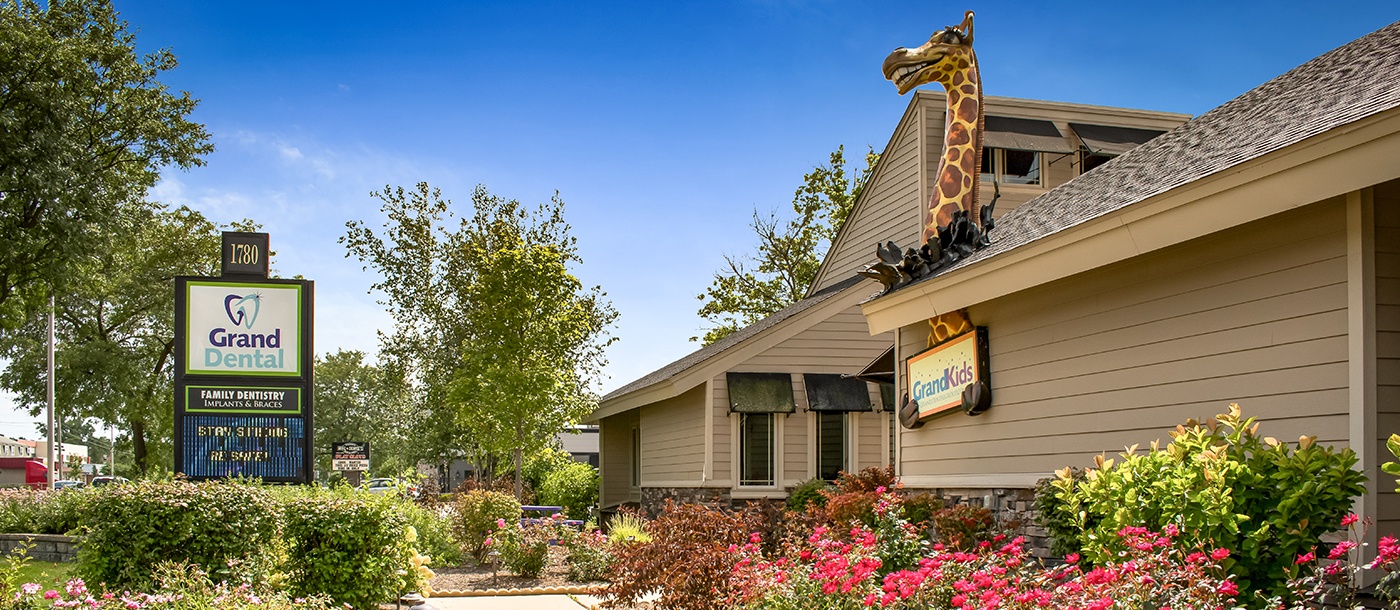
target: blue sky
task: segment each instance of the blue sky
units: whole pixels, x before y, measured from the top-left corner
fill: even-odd
[[[726,254],[743,254],[753,246],[747,223],[754,209],[785,211],[802,176],[839,144],[854,152],[883,147],[907,103],[880,75],[880,62],[894,47],[921,45],[935,29],[960,22],[965,8],[976,10],[976,42],[986,94],[1200,114],[1305,61],[1400,18],[1395,0],[1324,5],[1299,2],[873,2],[865,1],[591,2],[200,2],[115,0],[143,50],[171,48],[181,62],[162,82],[202,100],[193,117],[207,125],[217,149],[200,169],[167,172],[152,197],[198,209],[220,223],[250,217],[270,232],[279,271],[317,281],[317,351],[377,349],[373,330],[391,323],[367,290],[372,279],[336,242],[349,220],[381,221],[371,190],[428,181],[465,207],[476,183],[502,196],[537,204],[559,191],[585,260],[576,272],[586,284],[603,286],[621,314],[604,389],[615,388],[699,347],[687,340],[701,331],[697,299]],[[0,433],[34,437],[28,415],[6,411],[0,395]]]

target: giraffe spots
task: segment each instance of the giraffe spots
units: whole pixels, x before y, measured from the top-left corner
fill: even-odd
[[[968,95],[975,95],[977,92],[976,86],[972,82],[962,85],[959,89]]]
[[[952,199],[957,198],[963,189],[962,185],[963,173],[957,166],[946,166],[940,178],[939,185],[939,189],[944,197]]]
[[[972,177],[968,174],[964,174],[963,179],[963,187],[965,190],[971,188],[972,184]]]
[[[971,154],[967,154],[962,157],[959,164],[960,169],[966,174],[970,176],[976,174],[976,164],[978,161],[978,156]]]
[[[957,72],[952,75],[952,85],[956,86],[960,85],[966,80],[962,72]]]
[[[947,160],[952,163],[958,163],[960,158],[962,154],[962,148],[953,148],[948,151]]]
[[[950,126],[945,139],[945,145],[949,148],[968,144],[971,140],[971,134],[966,125],[959,123],[955,123]],[[961,114],[961,107],[958,114]]]
[[[978,120],[978,104],[975,98],[968,98],[966,102],[958,104],[956,108],[956,118],[960,121],[970,124]]]
[[[967,58],[963,57],[958,59],[957,64],[958,69],[966,69],[971,66]]]

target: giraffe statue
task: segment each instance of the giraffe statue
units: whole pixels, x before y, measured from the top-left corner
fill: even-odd
[[[994,226],[992,212],[999,194],[999,184],[991,204],[978,207],[982,153],[982,136],[984,125],[982,85],[976,57],[973,51],[973,11],[967,11],[963,23],[935,32],[927,43],[914,49],[898,48],[884,60],[882,70],[885,77],[894,83],[901,95],[927,83],[938,82],[948,91],[943,153],[939,163],[937,182],[932,197],[921,213],[922,247],[902,251],[893,241],[876,247],[880,261],[861,269],[858,274],[880,281],[887,292],[947,267],[990,244],[989,235]]]

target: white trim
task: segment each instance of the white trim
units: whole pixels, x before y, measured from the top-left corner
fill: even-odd
[[[895,378],[894,409],[890,414],[895,420],[895,438],[894,471],[897,477],[903,475],[902,462],[903,437],[905,430],[903,425],[897,420],[902,396],[901,389],[904,385],[902,366],[902,327],[894,329],[894,348]]]
[[[702,466],[701,479],[702,485],[714,478],[713,466],[714,462],[714,378],[706,379],[704,394],[704,436],[703,440],[704,454],[704,461]]]
[[[1377,404],[1376,285],[1374,203],[1374,192],[1372,187],[1346,193],[1347,235],[1348,351],[1349,407],[1349,446],[1357,455],[1359,468],[1371,483],[1371,490],[1356,499],[1353,510],[1364,521],[1378,517],[1376,485],[1382,482],[1378,466],[1379,440]],[[1369,528],[1354,563],[1362,564],[1374,559],[1377,540],[1377,528]],[[1372,585],[1376,578],[1365,572],[1366,579],[1361,586]]]
[[[752,488],[746,487],[732,490],[730,494],[731,499],[777,499],[788,497],[788,492],[782,488]]]
[[[919,488],[1033,488],[1039,480],[1053,476],[1053,472],[1038,473],[971,474],[955,475],[915,475],[904,476],[900,479],[906,487]]]
[[[641,488],[690,488],[709,487],[695,480],[660,480],[658,481],[649,481]]]
[[[1229,228],[1400,177],[1400,122],[1400,109],[1393,109],[1194,181],[963,268],[860,305],[873,335],[933,317]]]

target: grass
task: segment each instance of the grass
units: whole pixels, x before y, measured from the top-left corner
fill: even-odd
[[[75,563],[52,563],[35,561],[31,559],[19,569],[16,584],[31,583],[38,583],[43,591],[52,589],[61,591],[69,579],[75,577]],[[0,558],[0,573],[7,571],[14,561],[11,557]]]

